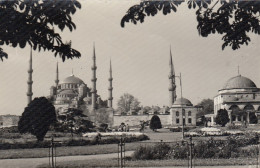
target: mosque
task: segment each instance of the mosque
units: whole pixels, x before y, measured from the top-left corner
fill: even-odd
[[[216,116],[219,109],[226,109],[228,112],[230,123],[238,124],[245,123],[249,124],[252,123],[256,123],[251,119],[254,118],[259,118],[260,114],[260,90],[252,80],[239,74],[240,75],[230,78],[218,92],[218,93],[214,98],[214,116]]]
[[[107,100],[102,100],[100,96],[97,94],[96,83],[97,82],[96,73],[97,68],[96,61],[95,46],[93,52],[93,63],[91,68],[92,70],[92,84],[90,88],[82,79],[77,77],[73,74],[67,77],[60,82],[59,77],[59,72],[58,63],[56,69],[56,73],[55,86],[51,86],[50,90],[50,94],[47,98],[52,102],[56,109],[57,115],[66,113],[69,108],[76,108],[82,110],[84,114],[88,116],[91,121],[95,123],[106,123],[110,126],[118,126],[123,122],[131,126],[140,124],[140,121],[149,121],[155,113],[144,114],[140,113],[133,115],[124,115],[115,113],[113,106],[113,100],[112,93],[113,89],[112,84],[113,79],[112,76],[112,66],[110,61],[109,77],[108,98]],[[166,113],[164,112],[157,114],[161,120],[162,125],[166,125],[179,126],[183,125],[190,126],[196,126],[196,116],[199,108],[193,106],[191,102],[187,99],[182,97],[177,98],[176,91],[175,73],[172,58],[172,54],[170,50],[170,55],[169,66],[170,72],[168,77],[169,81],[169,106],[170,110]],[[32,53],[31,53],[29,62],[28,79],[28,93],[27,91],[28,105],[32,100],[32,82],[33,84],[32,77],[33,70],[32,67]]]
[[[93,63],[91,68],[92,72],[92,86],[90,87],[81,79],[77,77],[73,74],[67,77],[60,82],[59,77],[59,70],[57,62],[56,73],[55,86],[51,86],[50,91],[50,95],[46,97],[51,101],[55,108],[57,115],[66,113],[69,108],[74,108],[82,110],[85,115],[93,122],[98,122],[101,115],[102,116],[107,119],[99,122],[109,122],[111,126],[111,120],[113,113],[113,100],[112,93],[113,89],[112,84],[113,79],[112,76],[112,70],[111,59],[110,62],[109,76],[108,81],[109,81],[108,94],[108,100],[102,100],[100,95],[97,94],[96,83],[97,82],[96,73],[97,68],[96,63],[96,59],[95,46],[93,50],[93,55],[92,59]],[[32,77],[32,71],[33,73],[32,64],[32,53],[31,53],[29,62],[28,79],[28,90],[27,94],[28,100],[28,105],[32,100],[32,82],[33,84]],[[101,110],[97,109],[103,109],[101,114]]]

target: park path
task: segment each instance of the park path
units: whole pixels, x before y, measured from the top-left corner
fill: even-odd
[[[47,157],[43,158],[33,158],[15,159],[0,159],[0,168],[34,168],[42,164],[48,164],[49,162],[49,158]],[[110,153],[112,154],[107,154],[89,155],[85,155],[69,156],[65,156],[57,157],[56,160],[57,165],[59,162],[68,161],[84,160],[99,159],[108,159],[117,158],[118,154],[119,153]],[[125,154],[127,156],[132,156],[130,155],[134,152],[132,151],[126,151]]]
[[[49,158],[47,157],[43,158],[34,158],[14,159],[0,159],[0,168],[35,168],[39,165],[44,164],[48,164],[49,162]],[[57,157],[56,159],[58,165],[59,162],[68,161],[84,160],[99,159],[108,159],[117,158],[118,154],[119,153],[112,153],[110,154],[105,154],[91,155],[87,155],[69,156],[65,156]],[[246,165],[242,166],[196,166],[196,168],[257,168],[257,166],[255,165]],[[126,151],[125,155],[128,156],[129,156],[134,152],[132,151]],[[183,167],[162,167],[165,168],[185,168]]]

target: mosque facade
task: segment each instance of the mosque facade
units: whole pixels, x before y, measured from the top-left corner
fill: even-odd
[[[241,123],[250,124],[255,122],[254,118],[259,118],[260,114],[260,90],[252,80],[239,74],[239,75],[231,78],[224,84],[223,88],[219,90],[217,95],[214,98],[214,116],[216,116],[219,109],[226,109],[228,112],[230,123]]]

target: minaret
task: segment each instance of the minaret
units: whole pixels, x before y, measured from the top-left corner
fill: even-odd
[[[32,47],[31,49],[29,63],[28,75],[28,79],[27,84],[28,84],[27,99],[27,104],[29,104],[32,100],[32,94],[33,96],[32,87],[33,82],[32,79],[32,75],[33,71],[32,66]]]
[[[93,53],[93,58],[92,73],[92,80],[91,78],[92,84],[91,94],[92,98],[92,109],[93,111],[96,107],[96,97],[97,99],[96,94],[97,93],[96,86],[96,80],[97,82],[96,73],[96,68],[97,70],[96,63],[96,59],[95,50],[95,46],[94,44]]]
[[[59,72],[58,67],[58,63],[57,61],[56,73],[56,77],[55,84],[56,82],[56,87],[58,90],[59,78]]]
[[[169,78],[169,107],[171,107],[175,101],[177,96],[176,93],[175,75],[175,73],[173,65],[172,57],[171,48],[170,49],[170,56],[169,65],[170,69]]]
[[[111,58],[110,60],[110,64],[109,75],[110,75],[108,79],[109,83],[108,92],[109,97],[108,95],[108,107],[111,108],[113,107],[113,103],[112,100],[113,102],[112,91],[113,89],[112,84],[112,79],[113,81],[112,75],[112,71]]]

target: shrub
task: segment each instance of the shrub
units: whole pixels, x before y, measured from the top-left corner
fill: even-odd
[[[221,109],[219,110],[218,110],[216,118],[216,124],[218,124],[222,126],[223,127],[229,122],[229,118],[228,113],[226,109]]]
[[[151,160],[160,159],[164,159],[168,158],[168,157],[170,153],[172,148],[167,144],[165,143],[159,143],[154,146],[140,146],[134,153],[132,157],[135,160]]]
[[[75,139],[64,141],[60,143],[55,143],[56,147],[65,146],[83,146],[87,145],[106,144],[116,144],[120,142],[120,138],[115,136],[111,137],[109,137],[98,139],[98,141],[95,137],[93,140],[78,139]],[[0,148],[1,150],[12,149],[17,149],[42,148],[46,148],[50,147],[50,141],[43,141],[39,142],[33,141],[26,141],[22,143],[21,142],[17,143],[9,143],[2,141],[0,144]],[[146,135],[142,135],[138,136],[133,136],[124,138],[124,141],[127,143],[134,142],[138,141],[149,140],[149,137]]]
[[[224,159],[240,157],[245,156],[258,156],[258,148],[255,146],[251,146],[258,144],[258,136],[252,135],[247,135],[245,136],[232,136],[228,137],[228,140],[215,140],[212,138],[206,141],[201,141],[195,142],[193,150],[193,156],[196,158],[214,158],[218,159],[222,158]],[[145,146],[140,147],[133,153],[133,159],[149,160],[154,159],[167,159],[171,158],[176,159],[186,159],[189,154],[189,145],[180,143],[176,143],[170,146],[169,144],[161,143],[154,146],[143,147]]]
[[[150,125],[150,130],[151,128],[154,132],[156,129],[161,129],[162,127],[160,119],[157,115],[155,115],[151,118]]]

